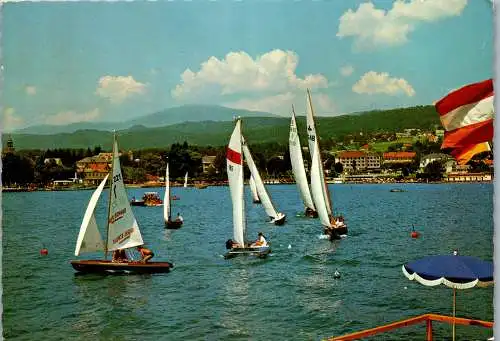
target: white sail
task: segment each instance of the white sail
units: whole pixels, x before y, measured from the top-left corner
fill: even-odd
[[[164,208],[163,212],[164,218],[164,222],[169,221],[170,215],[170,195],[169,174],[169,166],[168,162],[166,166],[165,185],[165,191],[163,203],[164,203],[163,208]]]
[[[257,168],[253,160],[252,156],[243,136],[240,138],[242,139],[243,151],[246,161],[251,173],[251,176],[254,178],[258,196],[259,197],[264,208],[268,216],[274,219],[278,219],[278,214],[274,207],[261,178]]]
[[[255,181],[252,175],[251,175],[249,179],[249,184],[251,191],[252,197],[254,202],[256,202],[260,201],[259,197],[257,193],[257,189],[256,186]]]
[[[187,186],[188,176],[188,172],[186,172],[184,182],[184,186],[182,187],[186,188]]]
[[[327,208],[327,203],[324,196],[324,183],[321,178],[320,173],[321,175],[321,162],[319,156],[319,148],[315,148],[314,154],[312,158],[311,167],[311,186],[312,194],[316,208],[319,217],[321,222],[324,226],[331,227],[330,218]]]
[[[97,225],[94,213],[95,208],[109,175],[108,173],[92,195],[83,218],[75,249],[75,256],[78,256],[82,252],[104,251],[104,243]]]
[[[319,176],[323,185],[322,189],[325,203],[327,208],[328,214],[330,215],[332,214],[332,210],[329,191],[324,177],[324,171],[320,153],[319,148],[319,143],[318,138],[316,132],[312,102],[310,93],[308,88],[306,99],[307,99],[306,112],[307,126],[309,147],[311,158],[312,159],[315,153],[315,150],[318,149],[319,172]],[[312,174],[311,176],[311,184],[312,182]],[[319,205],[315,201],[316,206]]]
[[[228,145],[226,157],[228,179],[232,201],[233,209],[233,237],[235,242],[244,246],[245,222],[244,203],[243,162],[241,132],[241,120],[238,119]]]
[[[113,169],[110,201],[110,209],[108,219],[108,231],[107,250],[111,251],[128,248],[144,244],[138,225],[130,206],[122,176],[118,151],[118,146],[116,140],[114,140],[113,157]]]
[[[304,165],[301,147],[297,129],[295,114],[294,110],[292,105],[292,116],[290,124],[289,145],[289,149],[292,168],[293,173],[297,186],[298,186],[300,195],[305,206],[313,210],[315,210],[309,187]]]

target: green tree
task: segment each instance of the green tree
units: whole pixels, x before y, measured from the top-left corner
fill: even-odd
[[[334,164],[334,169],[337,174],[342,174],[344,169],[343,170],[343,166],[342,163],[338,162]]]
[[[9,153],[2,157],[2,183],[6,185],[19,184],[24,185],[33,182],[34,178],[34,166],[30,159],[26,158],[13,154]]]
[[[442,179],[443,178],[443,174],[445,170],[443,165],[442,162],[438,161],[433,161],[426,166],[424,170],[424,174],[425,178],[430,179],[428,180],[438,181]]]

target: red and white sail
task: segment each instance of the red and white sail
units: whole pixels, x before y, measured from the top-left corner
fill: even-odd
[[[494,101],[494,92],[492,78],[481,82],[470,84],[451,92],[434,105],[439,114],[442,125],[445,130],[445,135],[441,148],[453,148],[452,155],[461,163],[465,163],[475,154],[484,151],[489,150],[487,143],[493,139]]]
[[[229,184],[233,207],[233,235],[234,241],[241,245],[244,245],[245,222],[244,203],[244,189],[243,166],[242,144],[241,129],[241,120],[238,119],[228,145],[226,156],[228,180]]]

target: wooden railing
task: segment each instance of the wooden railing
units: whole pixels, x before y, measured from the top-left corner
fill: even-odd
[[[463,318],[455,317],[455,319],[450,316],[434,314],[426,314],[391,323],[386,325],[348,334],[327,339],[329,341],[345,341],[356,340],[367,337],[386,332],[396,329],[409,326],[420,323],[426,322],[426,341],[433,341],[432,321],[442,322],[452,324],[454,320],[456,325],[460,325],[479,326],[487,328],[493,328],[493,322]]]

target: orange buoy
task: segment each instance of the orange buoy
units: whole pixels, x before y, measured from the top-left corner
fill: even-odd
[[[48,249],[44,248],[43,247],[40,251],[40,255],[48,255]]]
[[[411,237],[414,238],[418,238],[420,234],[421,233],[415,232],[417,231],[412,231],[411,233]]]

